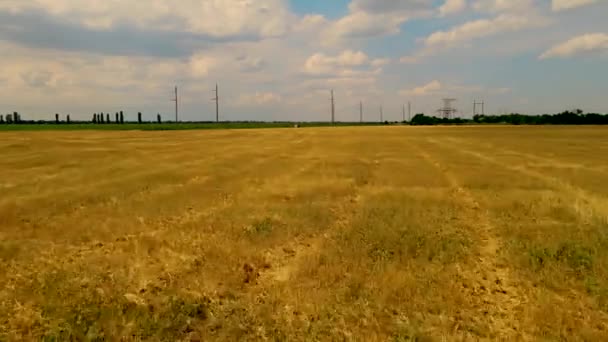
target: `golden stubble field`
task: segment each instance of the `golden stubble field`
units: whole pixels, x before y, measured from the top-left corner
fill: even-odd
[[[512,340],[608,340],[608,129],[595,127],[377,127],[373,128],[324,128],[230,131],[122,132],[17,132],[0,134],[0,340],[50,340],[357,340],[374,341],[507,339]]]

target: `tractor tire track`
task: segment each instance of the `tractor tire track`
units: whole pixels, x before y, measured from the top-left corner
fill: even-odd
[[[470,332],[462,331],[460,325],[454,328],[466,338],[484,338],[531,340],[530,336],[522,330],[520,313],[529,300],[520,287],[518,279],[514,278],[511,272],[499,258],[498,253],[502,243],[498,237],[488,215],[472,194],[461,185],[457,178],[449,168],[442,164],[421,147],[415,146],[417,153],[423,160],[435,167],[448,182],[454,201],[462,204],[462,214],[468,222],[473,222],[471,234],[478,236],[482,244],[478,247],[475,265],[458,265],[458,271],[463,290],[476,312],[474,316],[477,322],[487,326],[491,336],[470,336]]]
[[[588,192],[559,178],[555,177],[532,170],[521,164],[509,164],[499,161],[498,159],[479,152],[465,148],[460,143],[457,152],[474,157],[490,164],[522,174],[538,180],[547,185],[556,191],[566,194],[569,198],[573,199],[571,206],[583,222],[590,222],[595,219],[600,221],[603,224],[608,224],[608,199]],[[440,143],[433,139],[428,140],[436,145]]]

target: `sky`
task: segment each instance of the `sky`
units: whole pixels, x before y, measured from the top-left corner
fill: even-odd
[[[579,108],[589,112],[608,112],[608,0],[151,0],[0,0],[0,113],[19,111],[24,119],[54,119],[54,113],[70,114],[73,119],[90,119],[94,113],[123,111],[133,121],[139,111],[150,121],[159,113],[166,119],[174,117],[173,88],[179,86],[180,120],[206,121],[215,119],[214,88],[219,83],[221,120],[271,120],[314,121],[330,119],[330,91],[334,89],[337,121],[359,120],[359,102],[363,103],[365,121],[378,121],[381,106],[386,120],[402,120],[403,106],[411,102],[412,113],[434,114],[442,104],[441,98],[454,98],[459,116],[472,117],[474,101],[484,101],[486,114],[518,112],[531,114],[550,113]]]

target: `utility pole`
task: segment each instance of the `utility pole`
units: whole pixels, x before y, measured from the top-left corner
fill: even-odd
[[[361,100],[360,105],[360,123],[363,123],[363,104]]]
[[[331,123],[334,124],[335,122],[335,104],[334,95],[334,91],[332,88],[331,93]]]
[[[405,119],[405,105],[403,105],[402,114],[402,122],[403,122],[407,121]]]
[[[215,90],[213,90],[215,97],[211,100],[215,101],[216,105],[216,122],[219,123],[219,88],[217,82],[216,85]]]
[[[175,102],[175,122],[177,123],[179,119],[178,112],[179,114],[178,107],[178,88],[176,85],[175,90],[175,98],[170,101]]]

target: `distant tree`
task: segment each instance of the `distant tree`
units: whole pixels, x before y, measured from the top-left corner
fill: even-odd
[[[117,111],[115,114],[115,123],[118,124],[119,122],[119,114]]]
[[[410,122],[411,125],[433,125],[437,123],[437,118],[425,116],[423,113],[419,113],[414,116]]]
[[[66,117],[66,120],[67,124],[70,124],[71,122],[69,113]]]
[[[138,112],[138,123],[141,124],[142,122],[142,113],[140,112]]]
[[[120,123],[123,124],[124,124],[124,118],[123,111],[120,111]]]
[[[159,124],[162,123],[161,116],[160,114],[157,114],[157,121]]]
[[[3,124],[4,122],[4,116],[2,115],[0,115],[0,124]]]
[[[7,114],[6,117],[6,121],[9,125],[10,124],[13,122],[13,118],[11,114]]]
[[[104,114],[102,111],[99,115],[98,120],[99,123],[103,124],[104,122]]]
[[[21,122],[21,118],[18,112],[14,112],[13,115],[13,119],[14,123],[19,124]]]
[[[56,113],[55,116],[55,123],[58,124],[59,124],[60,120],[59,119],[59,114]]]
[[[92,121],[94,124],[97,123],[97,115],[95,112],[93,115]]]
[[[106,123],[109,123],[107,124],[111,123],[110,118],[110,116],[108,112],[106,115]]]

